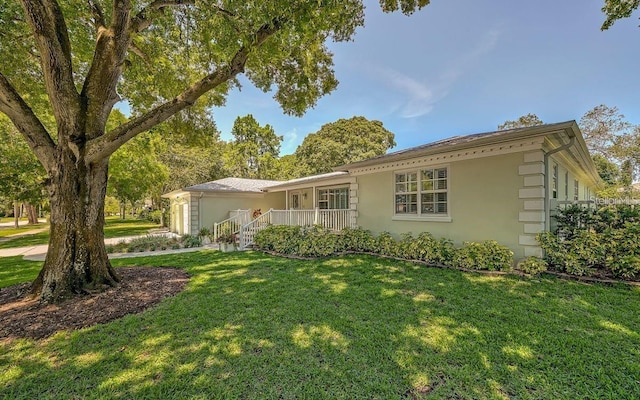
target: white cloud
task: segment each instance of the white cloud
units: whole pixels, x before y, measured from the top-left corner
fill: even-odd
[[[390,67],[365,65],[364,69],[371,77],[389,87],[396,94],[400,96],[401,105],[394,110],[403,118],[415,118],[431,113],[436,103],[446,97],[451,88],[467,69],[471,68],[478,60],[493,50],[497,44],[500,36],[500,31],[495,28],[486,33],[473,49],[457,58],[439,77],[428,82],[426,77],[415,78]],[[397,104],[398,99],[388,99],[389,102]]]

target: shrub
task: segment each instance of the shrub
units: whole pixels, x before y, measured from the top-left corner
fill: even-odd
[[[521,261],[517,265],[517,269],[527,274],[536,275],[543,272],[547,270],[547,263],[545,260],[538,257],[530,256]]]
[[[201,238],[209,237],[211,235],[211,231],[210,229],[206,227],[203,227],[199,230],[198,235]]]
[[[375,238],[374,248],[374,252],[378,254],[389,256],[396,256],[398,253],[397,249],[398,245],[389,232],[382,232]]]
[[[254,242],[258,248],[277,252],[283,254],[295,254],[297,253],[302,232],[299,226],[271,225],[256,233],[254,237]]]
[[[375,239],[370,231],[360,228],[347,228],[342,229],[340,236],[338,246],[340,251],[372,252],[375,247]]]
[[[335,253],[338,247],[338,236],[319,226],[313,226],[303,229],[302,232],[301,239],[298,245],[298,255],[309,257],[325,257],[334,253]]]
[[[513,252],[509,249],[500,245],[495,241],[489,240],[481,242],[465,242],[462,248],[456,250],[453,259],[453,265],[462,268],[484,270],[499,270],[506,271],[511,270],[513,261]]]
[[[186,234],[182,236],[182,244],[184,248],[189,248],[198,247],[202,246],[202,242],[201,237],[188,234]]]

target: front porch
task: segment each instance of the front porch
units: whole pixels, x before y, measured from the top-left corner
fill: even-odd
[[[213,240],[218,241],[222,236],[234,235],[240,249],[246,249],[254,243],[255,234],[267,226],[272,225],[307,226],[319,225],[333,232],[338,232],[347,227],[355,228],[357,215],[355,209],[295,209],[281,210],[271,209],[260,215],[252,215],[251,210],[237,210],[234,215],[226,220],[214,224]]]

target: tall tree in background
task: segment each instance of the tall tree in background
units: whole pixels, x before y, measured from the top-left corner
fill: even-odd
[[[326,40],[349,41],[364,22],[364,1],[271,0],[258,2],[175,0],[77,0],[59,1],[4,0],[0,13],[0,60],[0,112],[6,114],[23,136],[46,171],[51,210],[51,227],[49,248],[43,268],[32,285],[31,294],[43,301],[54,301],[93,288],[117,284],[119,278],[109,262],[104,245],[104,220],[103,211],[110,156],[123,144],[197,102],[207,105],[221,105],[230,89],[238,85],[237,76],[243,73],[259,88],[266,91],[276,87],[274,96],[287,114],[300,115],[323,95],[335,89],[337,82],[332,69],[332,56],[325,44]],[[115,104],[124,98],[132,106],[132,118],[112,130],[106,130],[107,120]],[[401,9],[406,15],[427,4],[429,0],[385,0],[380,3],[385,12]],[[48,115],[55,119],[55,129],[47,128],[43,122]]]
[[[579,125],[587,145],[592,154],[599,154],[608,159],[612,159],[616,158],[616,153],[614,146],[618,140],[630,131],[631,125],[624,119],[624,115],[620,113],[617,107],[611,107],[601,104],[586,112],[579,122]]]
[[[121,218],[124,219],[126,214],[126,207],[128,203],[133,208],[137,202],[149,197],[156,197],[163,187],[169,176],[168,168],[159,161],[153,140],[148,133],[137,137],[127,143],[115,152],[111,158],[108,182],[108,193],[119,201]]]
[[[498,130],[503,130],[535,126],[544,124],[542,120],[535,114],[530,113],[520,117],[516,120],[512,121],[513,120],[507,120],[502,124],[498,125]]]
[[[273,178],[273,173],[283,137],[277,135],[272,127],[268,124],[264,126],[260,125],[253,115],[250,114],[243,117],[236,118],[231,132],[234,138],[228,145],[225,157],[225,166],[229,172],[230,176],[259,179],[269,179]]]
[[[616,20],[630,17],[634,11],[638,8],[640,4],[640,0],[605,0],[605,3],[602,9],[602,11],[606,14],[606,18],[601,28],[602,31],[609,29],[613,25]]]
[[[318,132],[307,135],[300,146],[296,149],[295,156],[300,164],[301,172],[305,174],[318,174],[332,171],[333,167],[385,154],[390,149],[395,147],[394,134],[386,129],[380,121],[371,121],[361,116],[341,120],[323,125]]]
[[[28,211],[29,223],[38,223],[34,205],[40,203],[45,197],[44,192],[44,183],[46,176],[44,169],[30,150],[24,139],[6,116],[0,114],[0,162],[0,196],[14,201],[14,210],[15,224],[17,229],[19,212],[23,202]]]

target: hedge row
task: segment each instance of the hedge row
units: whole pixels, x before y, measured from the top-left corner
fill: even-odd
[[[337,235],[319,227],[279,226],[271,225],[256,234],[254,241],[258,248],[283,254],[307,257],[322,257],[337,253],[349,251],[372,253],[411,260],[418,260],[430,263],[470,269],[501,271],[511,270],[513,261],[513,252],[495,241],[473,242],[465,242],[461,248],[456,248],[449,239],[435,239],[430,233],[424,232],[415,237],[408,233],[401,236],[400,240],[396,240],[387,232],[383,232],[376,236],[366,230],[359,228],[346,228]]]
[[[640,207],[624,205],[588,209],[574,206],[559,211],[555,218],[558,224],[556,232],[546,232],[539,234],[537,238],[546,254],[545,259],[554,270],[580,276],[608,275],[626,279],[640,279]]]

